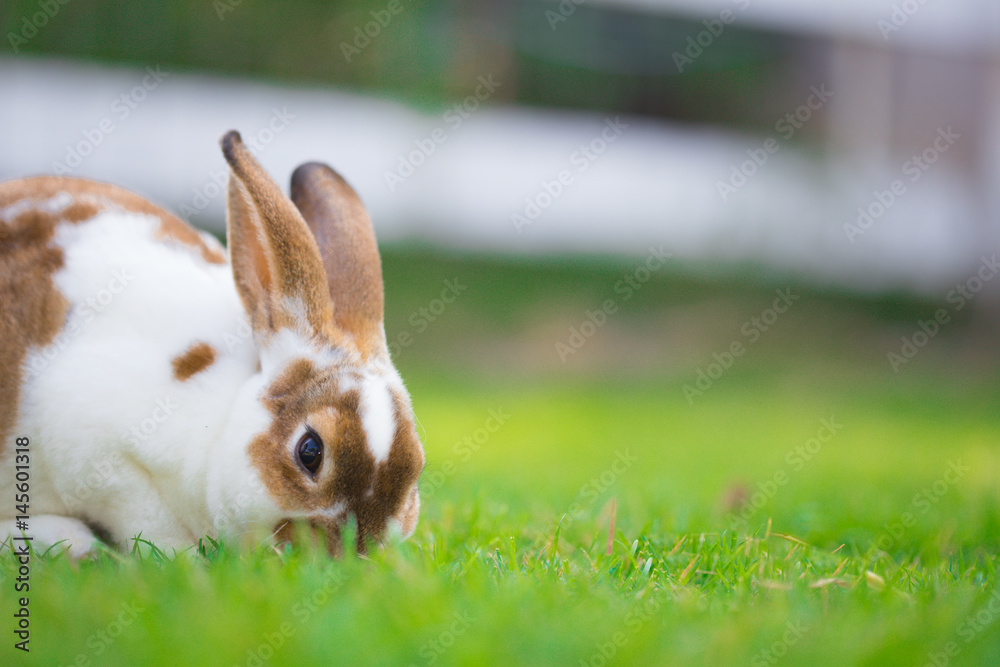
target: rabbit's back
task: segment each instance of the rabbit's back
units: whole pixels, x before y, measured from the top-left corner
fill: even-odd
[[[256,370],[256,354],[223,250],[219,244],[139,196],[116,187],[75,179],[44,177],[0,184],[0,333],[6,344],[0,347],[0,461],[15,436],[30,436],[37,449],[35,512],[70,514],[83,495],[91,506],[105,493],[130,494],[143,484],[143,475],[157,476],[181,461],[166,450],[156,459],[165,470],[135,470],[127,463],[153,442],[183,443],[191,439],[190,428],[218,430],[225,426],[219,421],[242,382]],[[169,470],[176,480],[184,471]],[[110,506],[122,500],[106,498]]]

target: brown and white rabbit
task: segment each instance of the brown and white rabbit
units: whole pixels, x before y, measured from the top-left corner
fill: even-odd
[[[390,359],[383,327],[383,286],[379,254],[368,214],[353,189],[328,166],[310,162],[294,170],[289,199],[256,161],[234,130],[220,141],[231,171],[228,189],[228,259],[219,243],[136,195],[113,186],[79,179],[42,177],[0,183],[0,498],[0,539],[22,535],[15,522],[16,442],[27,442],[30,505],[27,534],[37,548],[65,540],[74,556],[88,552],[98,534],[123,549],[137,534],[159,546],[188,547],[204,536],[276,532],[291,538],[291,521],[302,520],[324,534],[331,554],[340,551],[340,528],[350,515],[356,518],[359,548],[392,532],[411,535],[420,509],[417,482],[424,458],[408,394]]]

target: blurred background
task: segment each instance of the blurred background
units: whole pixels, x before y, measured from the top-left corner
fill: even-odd
[[[805,0],[368,1],[234,0],[131,3],[90,0],[7,0],[0,9],[3,150],[0,154],[0,179],[61,171],[134,188],[209,230],[222,230],[223,201],[212,175],[223,168],[216,141],[230,127],[256,138],[261,159],[281,182],[302,160],[323,159],[343,172],[369,204],[382,241],[418,241],[444,247],[515,253],[643,253],[650,244],[666,244],[678,257],[720,265],[747,263],[780,270],[803,280],[858,290],[905,289],[931,296],[976,268],[983,251],[1000,241],[1000,6],[991,0],[858,0],[836,4]]]
[[[216,235],[224,235],[226,166],[217,142],[234,128],[284,188],[295,166],[314,159],[333,165],[356,188],[372,214],[383,257],[389,349],[411,393],[428,459],[421,480],[421,521],[405,552],[441,583],[421,585],[418,567],[400,561],[400,576],[337,596],[275,663],[314,664],[294,656],[349,650],[409,658],[460,609],[484,619],[454,656],[513,655],[522,663],[575,664],[620,624],[632,585],[600,558],[611,533],[634,565],[640,539],[663,556],[652,572],[669,595],[669,628],[654,623],[622,664],[761,664],[791,618],[815,628],[788,664],[931,664],[982,605],[1000,546],[1000,102],[1000,2],[993,0],[110,0],[0,0],[0,180],[53,173],[111,182],[133,190]],[[159,647],[175,662],[243,660],[250,640],[274,628],[260,611],[271,598],[271,620],[287,617],[278,587],[202,584],[194,596],[163,568],[183,604],[164,603],[149,585],[91,585],[86,613],[66,613],[63,586],[40,584],[40,614],[41,647],[65,664],[93,640],[92,603],[135,588],[164,621],[138,623],[114,649],[139,655]],[[962,648],[964,664],[998,664],[996,623],[975,647]],[[743,535],[761,537],[761,564],[746,539],[746,568],[717,554],[743,551]],[[829,591],[850,558],[859,588]],[[500,573],[490,585],[476,585],[476,562]],[[969,582],[943,607],[948,576]],[[768,561],[780,582],[758,581]]]
[[[660,498],[680,529],[715,506],[740,507],[741,482],[769,477],[789,447],[813,435],[819,418],[853,414],[856,435],[838,445],[861,461],[876,441],[883,444],[884,467],[838,469],[831,459],[800,478],[785,510],[802,531],[819,530],[810,486],[815,479],[872,480],[844,525],[868,521],[883,479],[906,466],[921,480],[944,465],[931,440],[947,435],[949,416],[974,404],[994,416],[1000,283],[994,258],[1000,242],[1000,4],[992,0],[477,0],[468,2],[392,0],[185,0],[137,3],[90,0],[5,0],[0,7],[0,179],[57,173],[112,182],[138,192],[212,233],[223,234],[225,167],[217,140],[234,127],[283,186],[298,163],[317,159],[333,165],[354,185],[370,210],[383,251],[389,345],[423,416],[429,455],[427,487],[463,494],[506,486],[529,489],[533,479],[493,447],[461,448],[498,406],[520,405],[522,419],[503,429],[504,447],[519,447],[549,488],[551,508],[564,507],[590,471],[608,464],[607,447],[633,445],[655,458],[634,481],[636,522]],[[992,437],[976,430],[972,442],[988,497],[997,499]],[[914,457],[914,413],[928,410],[942,418],[920,431],[929,449]],[[545,463],[582,448],[593,454],[554,477]],[[475,451],[467,474],[446,473]],[[822,534],[841,540],[848,528]]]

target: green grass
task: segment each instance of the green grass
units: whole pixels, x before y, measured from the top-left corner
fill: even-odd
[[[1000,391],[995,362],[974,318],[953,325],[896,375],[884,355],[936,307],[934,301],[868,299],[801,288],[802,300],[691,406],[681,388],[738,334],[741,323],[770,304],[781,277],[749,279],[750,273],[703,280],[678,272],[656,276],[564,365],[553,344],[609,293],[629,262],[504,262],[391,251],[385,254],[389,338],[409,327],[409,316],[432,301],[445,278],[462,280],[469,288],[396,356],[414,400],[427,451],[421,523],[412,539],[363,559],[332,561],[310,549],[240,551],[210,544],[180,557],[145,546],[132,555],[105,554],[77,564],[55,554],[35,556],[31,571],[32,653],[24,657],[11,650],[14,560],[8,553],[0,557],[5,642],[0,663],[127,665],[511,664],[848,665],[1000,665],[1000,587],[996,584],[1000,537]],[[823,419],[837,424],[834,436],[806,450]],[[491,410],[504,418],[494,433],[484,431]]]

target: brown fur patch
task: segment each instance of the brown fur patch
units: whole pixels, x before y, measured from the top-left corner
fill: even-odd
[[[272,279],[268,255],[254,223],[256,214],[243,188],[231,179],[227,193],[227,237],[236,287],[245,311],[249,315],[254,332],[267,332],[276,330],[273,309],[271,305]]]
[[[420,502],[418,489],[414,487],[407,499],[402,509],[398,514],[403,533],[408,535],[412,533],[416,526],[417,521],[419,517]]]
[[[203,242],[200,236],[180,220],[136,195],[115,186],[79,179],[55,177],[37,177],[0,183],[0,210],[22,202],[45,202],[63,193],[70,195],[65,208],[52,212],[29,207],[13,215],[13,219],[0,221],[0,340],[4,341],[0,347],[0,456],[4,449],[18,416],[21,386],[28,370],[23,367],[29,349],[48,346],[63,327],[70,305],[54,284],[51,276],[64,265],[63,250],[50,244],[57,227],[64,223],[78,223],[92,218],[105,208],[115,206],[125,210],[155,216],[161,220],[160,234],[194,248],[208,262],[225,263],[225,256]]]
[[[296,169],[291,178],[291,198],[307,223],[320,250],[337,325],[351,335],[364,360],[379,356],[387,357],[387,349],[383,331],[384,291],[379,251],[370,218],[358,195],[338,173],[325,164],[307,162]]]
[[[185,381],[210,366],[216,360],[216,350],[209,344],[202,342],[196,342],[182,354],[172,359],[173,375],[176,381]]]
[[[393,394],[396,430],[387,460],[377,464],[369,449],[360,414],[360,395],[356,389],[340,393],[338,369],[320,372],[306,359],[294,361],[267,389],[263,401],[273,417],[271,428],[254,438],[250,446],[251,459],[269,492],[282,509],[291,515],[317,513],[340,506],[357,519],[359,546],[363,551],[365,540],[380,540],[389,518],[399,519],[407,533],[413,529],[419,504],[415,494],[415,485],[423,464],[423,453],[407,406],[400,396]],[[324,441],[324,461],[314,480],[304,473],[286,444],[302,423],[307,423]],[[309,519],[314,528],[326,531],[331,554],[339,544],[339,518],[315,515]]]
[[[266,487],[282,509],[291,512],[301,508],[308,499],[300,490],[303,472],[286,452],[284,445],[294,431],[305,419],[308,413],[309,394],[308,386],[315,383],[313,363],[305,359],[299,359],[292,362],[265,391],[261,401],[272,415],[272,422],[268,431],[258,434],[250,443],[249,452],[253,465],[257,468]],[[320,434],[325,441],[325,434]]]
[[[322,258],[314,238],[298,210],[244,145],[238,133],[230,130],[221,140],[224,155],[232,170],[229,186],[227,226],[235,279],[242,299],[257,332],[266,334],[258,323],[267,321],[270,333],[285,326],[296,330],[301,315],[305,316],[312,333],[325,337],[331,342],[338,342],[343,335],[333,327],[333,307],[327,287]],[[305,312],[289,312],[284,305],[289,300],[301,305]]]
[[[61,329],[71,305],[55,287],[52,276],[64,264],[62,249],[49,245],[57,222],[51,215],[34,211],[25,211],[9,222],[0,221],[0,338],[4,342],[0,347],[0,455],[4,452],[18,417],[21,390],[26,370],[23,366],[30,348],[49,345]],[[0,208],[4,203],[5,190],[0,185]]]
[[[328,553],[333,556],[338,557],[342,554],[341,524],[336,521],[325,519],[311,519],[304,521],[281,520],[272,531],[273,538],[277,545],[281,545],[285,543],[294,543],[299,540],[305,540],[314,545],[318,545],[322,541]]]
[[[51,176],[43,176],[7,182],[0,185],[0,208],[22,199],[45,200],[64,192],[70,195],[74,202],[67,209],[57,214],[60,220],[76,222],[89,217],[75,219],[69,209],[79,205],[92,206],[103,209],[112,204],[126,211],[148,215],[160,219],[160,224],[156,232],[156,238],[160,240],[171,240],[195,250],[205,262],[224,265],[227,261],[224,253],[206,243],[199,233],[183,221],[164,209],[153,204],[137,194],[113,185],[82,179]]]

